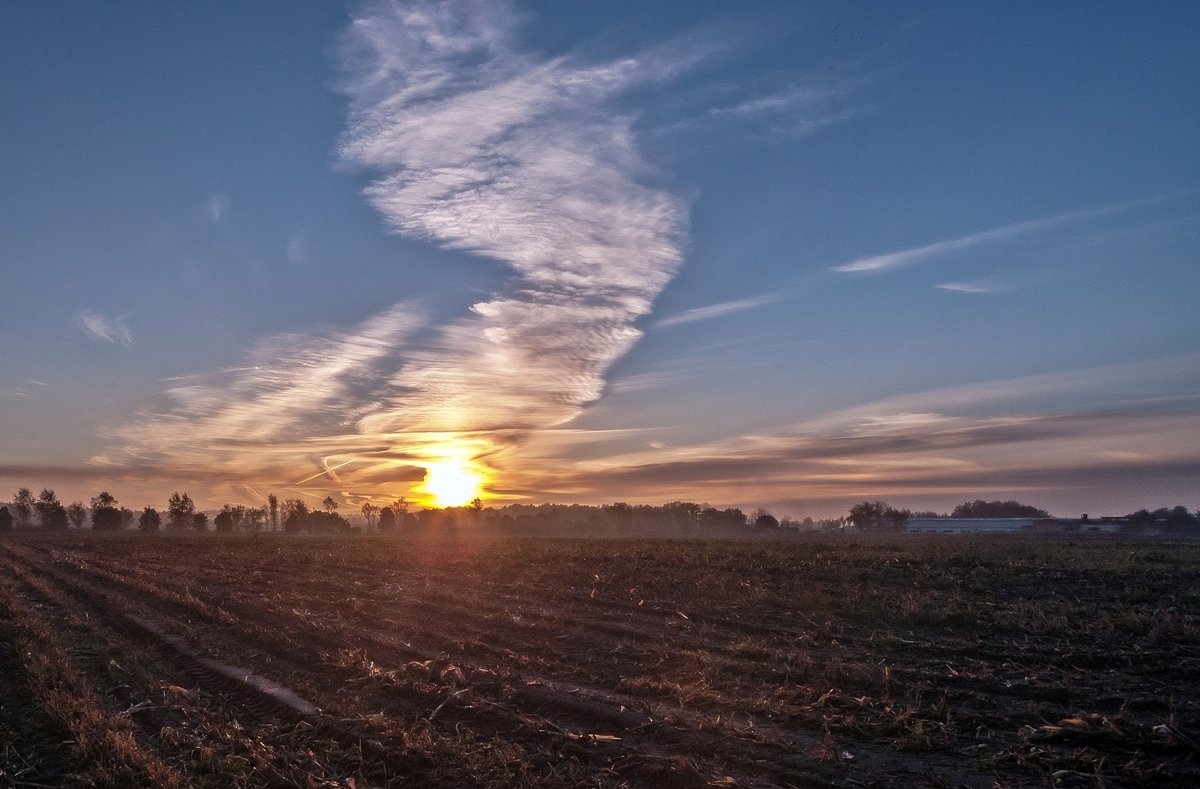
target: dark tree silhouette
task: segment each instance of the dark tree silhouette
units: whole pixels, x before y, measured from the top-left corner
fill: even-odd
[[[885,502],[878,500],[874,501],[863,501],[850,508],[849,519],[852,524],[863,530],[903,530],[910,516],[909,510],[898,509],[891,507]]]
[[[25,527],[29,525],[33,513],[36,500],[32,493],[28,488],[23,487],[18,489],[14,498],[14,514],[17,527]]]
[[[192,519],[196,511],[194,503],[187,493],[174,492],[168,499],[167,520],[169,528],[180,530],[186,529],[192,525]]]
[[[1048,512],[1033,506],[1020,503],[1014,500],[989,502],[980,499],[970,502],[966,502],[955,507],[950,516],[956,518],[1046,518],[1050,517]]]
[[[338,503],[330,496],[328,496],[322,501],[322,505],[326,512],[332,513],[336,511],[339,507]]]
[[[219,533],[231,533],[234,529],[234,519],[230,507],[226,506],[216,515],[213,521],[215,530]]]
[[[72,526],[80,529],[87,518],[88,510],[81,502],[75,501],[66,507],[68,518]]]
[[[757,529],[774,529],[779,527],[779,521],[764,508],[760,507],[752,512],[749,519],[750,524]]]
[[[157,510],[147,505],[139,516],[139,529],[142,531],[158,531],[161,523],[161,517]]]
[[[269,494],[267,498],[270,524],[272,531],[277,531],[279,522],[279,502],[277,497],[273,494]]]
[[[117,507],[117,500],[105,490],[91,499],[90,503],[92,512],[92,526],[95,531],[119,531],[123,525],[122,513]]]
[[[203,512],[195,512],[192,518],[192,529],[198,532],[207,532],[208,516]]]
[[[361,506],[361,511],[366,521],[368,529],[372,529],[375,524],[375,520],[380,508],[368,501]]]
[[[5,506],[0,508],[0,531],[7,531],[12,527],[13,517],[8,508]]]
[[[69,524],[69,519],[65,508],[61,503],[52,489],[44,488],[39,494],[38,499],[34,506],[38,514],[40,522],[43,528],[58,530],[67,528]]]

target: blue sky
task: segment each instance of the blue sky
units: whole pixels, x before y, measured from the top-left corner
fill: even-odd
[[[863,4],[780,2],[659,4],[481,2],[454,4],[23,4],[0,10],[0,269],[0,484],[55,487],[68,500],[108,489],[128,504],[150,503],[185,488],[205,506],[257,501],[268,492],[357,503],[403,495],[425,501],[434,470],[477,477],[487,501],[703,501],[799,516],[833,514],[866,497],[937,510],[970,498],[1019,498],[1059,512],[1115,512],[1195,500],[1200,471],[1200,145],[1200,54],[1194,44],[1200,13],[1194,3]]]

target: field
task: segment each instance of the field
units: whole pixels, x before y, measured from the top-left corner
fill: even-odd
[[[421,542],[399,539],[103,534],[0,534],[0,785],[419,786],[669,786],[1092,787],[1200,785],[1200,545],[1125,541],[822,536],[782,543],[502,540]]]

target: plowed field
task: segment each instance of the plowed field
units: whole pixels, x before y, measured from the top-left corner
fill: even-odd
[[[398,539],[101,534],[0,534],[0,786],[81,784],[251,786],[981,786],[1200,786],[1200,547],[1187,544],[936,537],[814,538],[784,543],[482,540],[438,543]]]

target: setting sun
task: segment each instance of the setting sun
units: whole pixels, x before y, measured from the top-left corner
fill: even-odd
[[[472,468],[459,461],[446,461],[428,465],[424,487],[436,506],[453,507],[465,505],[480,495],[480,489],[483,482],[482,476]]]

